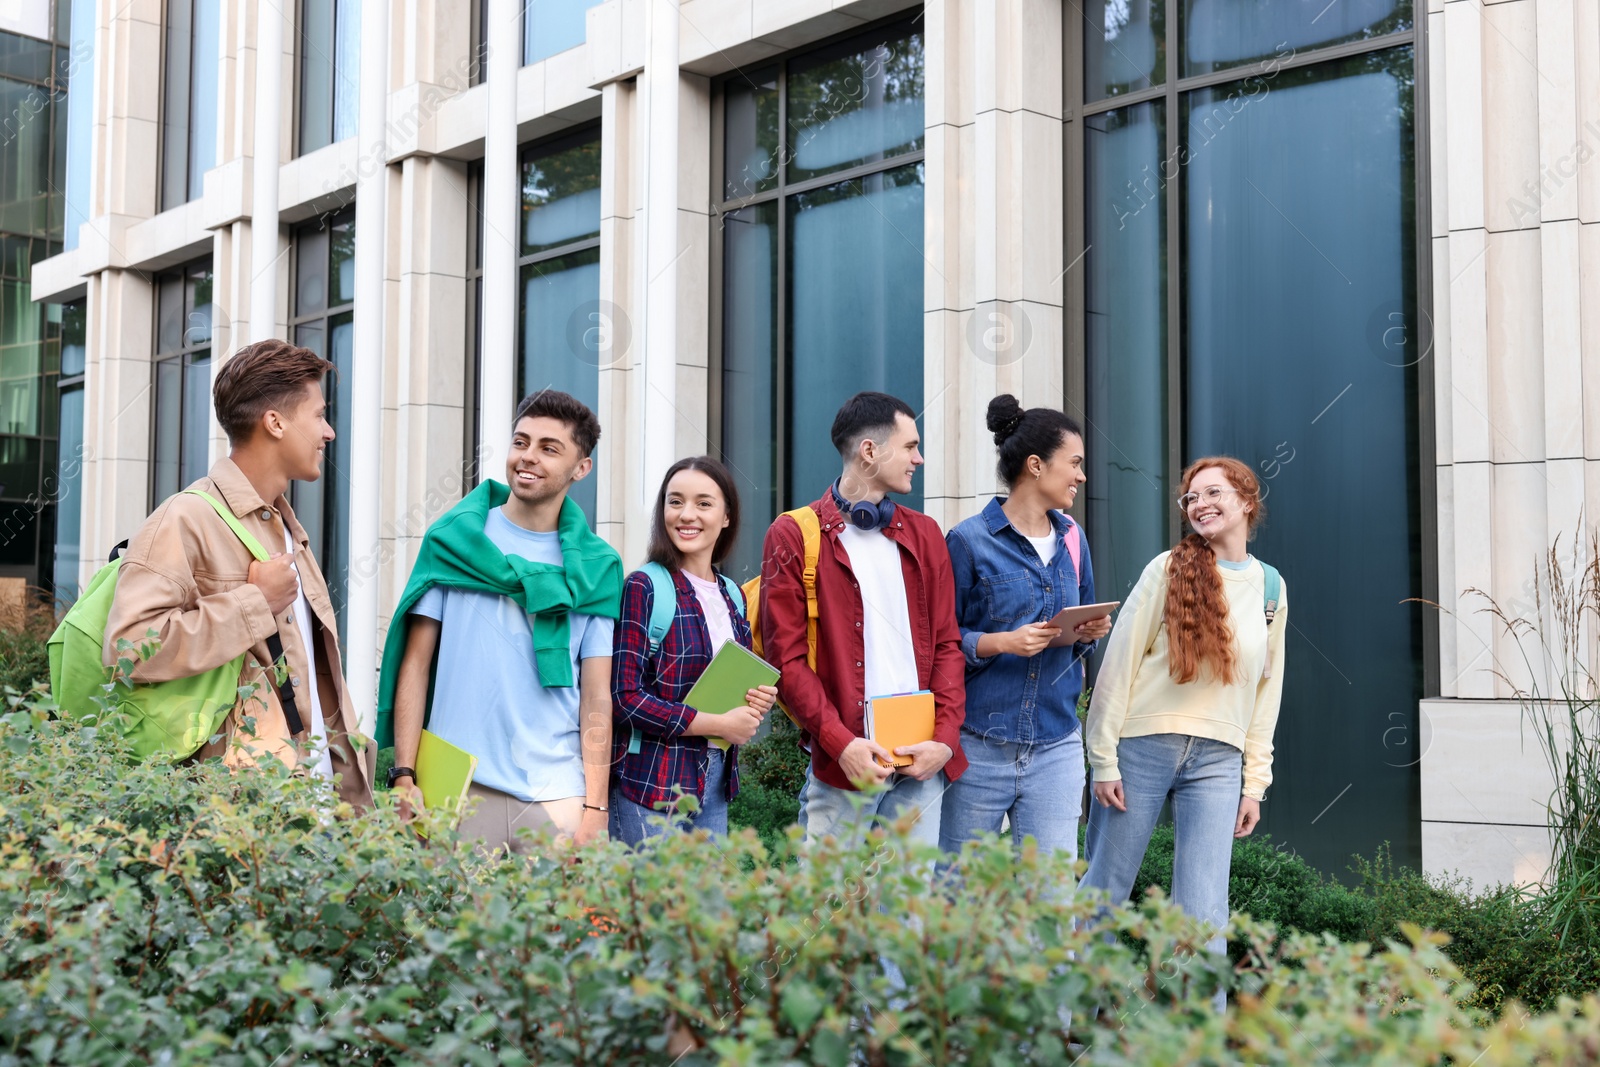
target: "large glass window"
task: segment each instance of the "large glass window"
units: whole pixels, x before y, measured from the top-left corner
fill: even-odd
[[[1414,109],[1415,44],[1406,3],[1357,3],[1318,14],[1321,4],[1164,0],[1132,5],[1106,2],[1085,8],[1083,72],[1080,127],[1068,126],[1068,145],[1081,144],[1085,188],[1079,223],[1069,234],[1068,262],[1083,256],[1082,385],[1089,431],[1088,525],[1095,547],[1097,585],[1110,598],[1124,596],[1147,561],[1176,538],[1175,480],[1186,458],[1230,454],[1252,465],[1264,484],[1268,521],[1250,550],[1281,569],[1291,590],[1288,663],[1267,831],[1331,873],[1343,874],[1352,851],[1370,855],[1387,840],[1402,863],[1420,860],[1416,725],[1423,655],[1420,596],[1421,463]]]
[[[79,228],[89,217],[91,165],[95,20],[93,0],[57,0],[58,12],[67,12],[69,19],[70,51],[58,54],[58,68],[68,83],[65,194],[64,247],[69,250],[78,247]]]
[[[586,11],[602,0],[525,0],[523,14],[523,64],[531,64],[584,43],[586,36]]]
[[[360,20],[360,0],[302,0],[298,54],[299,76],[299,131],[298,154],[304,154],[355,135],[357,129]]]
[[[841,466],[827,434],[835,411],[847,397],[865,388],[890,392],[920,411],[923,399],[923,46],[918,24],[898,23],[733,77],[720,86],[722,157],[720,220],[721,295],[718,393],[721,454],[739,482],[748,531],[729,566],[742,578],[757,573],[764,526],[781,510],[818,498]],[[906,503],[921,506],[920,478]]]
[[[155,349],[151,508],[202,476],[208,471],[211,398],[212,272],[208,261],[159,276],[156,281],[157,316]]]
[[[221,0],[166,0],[162,126],[161,208],[166,210],[202,196],[202,175],[216,164],[217,119]]]
[[[300,228],[293,237],[293,310],[290,326],[290,339],[332,362],[335,369],[323,386],[328,403],[327,418],[337,437],[326,446],[322,477],[315,483],[293,482],[291,504],[304,528],[323,571],[338,615],[343,639],[345,601],[349,563],[349,441],[354,303],[354,211],[353,207]]]
[[[67,92],[70,69],[70,10],[60,0],[40,25],[54,27],[55,42],[0,31],[0,119],[5,124],[0,140],[0,576],[24,578],[31,586],[51,583],[49,556],[54,540],[57,399],[56,388],[59,354],[59,322],[31,300],[32,265],[61,251],[67,130]]]
[[[599,401],[599,366],[614,352],[611,316],[599,303],[600,161],[599,130],[595,129],[524,151],[521,166],[521,203],[518,379],[523,397],[547,388],[568,392],[594,409]],[[571,494],[594,523],[596,481],[592,476],[577,484]]]
[[[75,600],[79,590],[79,575],[81,558],[82,468],[84,457],[84,385],[86,366],[86,325],[84,304],[69,303],[52,307],[51,314],[59,317],[59,455],[54,488],[57,510],[53,588],[58,604]]]

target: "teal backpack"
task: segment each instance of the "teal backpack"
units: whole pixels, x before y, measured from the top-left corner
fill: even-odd
[[[1281,594],[1282,581],[1280,573],[1272,566],[1258,560],[1261,564],[1264,574],[1264,609],[1265,617],[1269,630],[1277,612]]]
[[[99,570],[48,640],[52,696],[66,717],[93,725],[102,714],[96,696],[109,703],[116,728],[128,737],[138,758],[158,756],[176,762],[191,756],[213,736],[239,701],[245,654],[200,675],[151,684],[119,682],[108,690],[107,671],[102,662],[103,642],[122,560],[118,557]],[[257,560],[267,561],[270,556],[224,504],[202,490],[185,490],[207,501]],[[301,724],[288,683],[278,689],[291,733],[300,733]],[[275,632],[267,643],[274,660],[282,657],[281,641]]]
[[[652,561],[644,564],[639,570],[651,579],[653,590],[653,604],[647,630],[649,645],[649,656],[653,659],[674,621],[677,602],[676,586],[671,574],[663,564]],[[739,585],[727,576],[719,574],[720,581],[742,616],[745,612],[745,601]],[[635,727],[631,732],[628,754],[636,754],[640,751],[641,739],[639,731]]]

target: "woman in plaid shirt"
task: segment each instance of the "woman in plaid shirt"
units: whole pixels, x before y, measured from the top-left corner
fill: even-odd
[[[704,828],[715,834],[727,834],[728,802],[738,793],[737,746],[748,742],[778,696],[775,686],[762,686],[748,691],[745,704],[720,714],[698,712],[681,702],[725,641],[734,640],[749,649],[752,634],[742,606],[730,594],[717,568],[732,551],[738,536],[739,502],[733,482],[723,465],[707,456],[680,460],[668,470],[658,493],[647,557],[670,572],[677,598],[672,624],[652,656],[648,629],[656,594],[654,582],[645,571],[635,571],[625,580],[621,616],[615,627],[612,675],[614,717],[610,836],[633,845],[667,829],[659,815],[674,808],[679,795],[693,795],[700,809],[685,820],[684,829]]]

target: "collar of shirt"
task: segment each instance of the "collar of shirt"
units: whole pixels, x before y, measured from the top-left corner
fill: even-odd
[[[308,535],[293,513],[285,496],[280,494],[271,505],[265,503],[255,487],[230,457],[223,457],[214,464],[208,474],[225,504],[240,518],[254,513],[264,521],[270,521],[268,513],[275,512],[282,518],[285,526],[296,544],[303,547],[309,547]]]

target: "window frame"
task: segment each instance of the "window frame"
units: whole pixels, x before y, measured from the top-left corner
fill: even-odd
[[[332,279],[331,261],[332,229],[347,222],[354,229],[356,208],[353,203],[336,211],[316,216],[294,227],[290,235],[289,308],[285,337],[296,344],[299,327],[320,323],[324,337],[322,357],[332,362],[332,320],[349,313],[352,323],[357,312],[354,294],[348,301],[336,305],[331,303]],[[348,524],[350,515],[338,513],[338,470],[325,459],[321,477],[315,482],[292,482],[288,500],[298,516],[301,494],[314,492],[321,495],[321,515],[317,541],[310,546],[324,574],[341,630],[339,640],[344,641],[345,611],[348,575],[328,575],[325,568],[335,562],[332,540],[336,523]],[[312,312],[297,313],[301,264],[302,240],[305,234],[319,230],[329,233],[324,270],[328,277],[324,307]],[[328,421],[335,427],[341,413],[336,406],[338,388],[336,378],[325,377],[323,384],[332,417]]]
[[[159,374],[162,363],[179,362],[178,431],[177,454],[179,492],[187,483],[183,476],[183,457],[188,440],[183,418],[187,398],[188,372],[197,353],[203,352],[208,360],[215,360],[214,331],[200,344],[183,344],[175,349],[163,351],[160,345],[160,295],[163,282],[174,277],[178,280],[183,293],[185,324],[191,312],[189,307],[188,280],[193,272],[202,267],[215,280],[212,257],[204,256],[151,276],[152,310],[150,377],[151,390],[147,490],[150,510],[154,510],[166,498],[159,494],[158,478],[159,414]],[[186,324],[181,335],[186,341],[191,330]]]
[[[710,455],[722,456],[724,440],[725,313],[725,214],[773,202],[778,203],[774,252],[776,263],[774,326],[776,340],[773,373],[774,405],[783,416],[773,429],[774,492],[779,502],[789,500],[789,379],[791,371],[789,300],[789,220],[788,197],[926,162],[926,136],[922,148],[794,182],[788,180],[786,166],[778,166],[775,186],[762,192],[733,198],[726,197],[726,85],[739,80],[750,81],[749,72],[736,70],[712,80],[711,138],[710,287],[708,338],[707,444]],[[906,34],[927,34],[920,8],[910,14],[903,12],[860,27],[856,27],[748,65],[751,72],[777,66],[779,153],[786,153],[790,138],[788,78],[791,63],[851,42],[879,37],[886,29],[903,28]]]
[[[519,218],[517,241],[516,275],[518,288],[516,315],[517,328],[514,377],[518,399],[522,398],[526,373],[526,357],[522,316],[523,285],[522,276],[525,268],[585,251],[600,250],[602,242],[599,226],[594,235],[528,254],[521,253],[522,238],[521,225],[522,198],[521,183],[523,169],[536,157],[552,154],[592,142],[598,146],[601,141],[600,123],[596,121],[555,135],[519,145],[517,163]],[[481,278],[481,261],[477,271]],[[481,285],[478,294],[481,302]]]
[[[1156,0],[1165,6],[1167,32],[1175,37],[1166,47],[1164,79],[1158,85],[1093,101],[1086,100],[1084,12],[1070,7],[1063,18],[1063,131],[1064,263],[1069,264],[1064,281],[1064,377],[1066,410],[1080,419],[1087,415],[1087,358],[1086,271],[1070,269],[1087,254],[1085,121],[1096,115],[1161,100],[1166,118],[1164,159],[1178,159],[1183,99],[1193,91],[1242,81],[1252,76],[1296,70],[1408,45],[1412,50],[1413,73],[1414,295],[1416,312],[1418,452],[1410,458],[1418,472],[1418,533],[1422,542],[1419,596],[1428,601],[1438,600],[1437,473],[1434,462],[1435,434],[1434,369],[1430,356],[1434,343],[1427,57],[1426,4],[1412,0],[1411,28],[1369,38],[1298,50],[1286,61],[1271,59],[1180,78],[1179,47],[1175,47],[1183,0]],[[1176,484],[1182,471],[1185,427],[1184,292],[1182,181],[1168,180],[1160,188],[1166,211],[1166,290],[1167,470],[1168,484]],[[1422,618],[1423,698],[1437,697],[1441,691],[1438,612],[1424,612]],[[1168,510],[1168,543],[1177,542],[1182,522],[1175,508]]]

